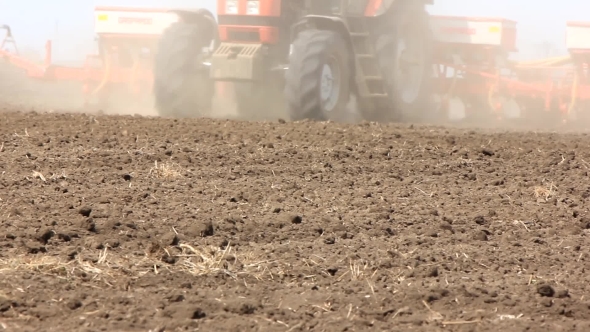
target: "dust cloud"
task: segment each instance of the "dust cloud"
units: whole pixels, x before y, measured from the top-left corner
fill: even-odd
[[[83,104],[83,100],[81,96],[81,86],[76,82],[45,82],[29,78],[24,71],[0,60],[0,102],[3,107],[7,109],[12,108],[25,110],[46,111],[78,111]]]
[[[105,99],[99,93],[89,99],[87,105],[83,92],[83,82],[69,81],[43,81],[27,77],[25,72],[0,61],[0,75],[2,79],[0,85],[0,104],[6,109],[30,110],[58,112],[74,112],[153,116],[158,116],[150,90],[139,98],[121,89],[114,88],[104,93]],[[586,131],[590,129],[590,116],[586,115],[581,104],[574,108],[570,118],[561,117],[558,109],[563,106],[553,102],[551,112],[544,111],[544,103],[542,99],[518,101],[520,118],[507,118],[501,114],[503,110],[493,115],[490,109],[488,96],[482,94],[476,102],[463,99],[464,107],[468,109],[468,119],[453,121],[449,119],[444,106],[431,99],[428,108],[421,115],[420,123],[439,126],[482,128],[500,130],[577,131]],[[261,99],[257,105],[246,108],[240,108],[231,84],[226,84],[224,91],[213,96],[212,109],[205,116],[213,118],[251,120],[266,120],[287,119],[283,103]],[[353,94],[346,108],[346,117],[341,121],[351,123],[362,122],[355,96]],[[27,51],[24,56],[34,61],[41,62],[43,57],[35,52]],[[546,56],[551,45],[540,45],[539,57]],[[23,50],[28,45],[19,45]],[[438,100],[442,99],[439,93]]]

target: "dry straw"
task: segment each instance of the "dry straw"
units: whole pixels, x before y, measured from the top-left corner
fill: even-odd
[[[156,160],[154,163],[154,167],[151,168],[149,172],[150,175],[156,178],[165,179],[171,179],[176,178],[182,176],[181,168],[178,164],[168,161],[164,163],[158,163]]]

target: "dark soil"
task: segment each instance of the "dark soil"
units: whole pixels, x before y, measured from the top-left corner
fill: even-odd
[[[458,129],[367,124],[341,125],[330,123],[252,123],[217,120],[176,120],[123,116],[17,113],[6,110],[0,116],[0,330],[17,331],[451,331],[590,331],[589,231],[590,227],[590,136],[585,134],[487,133]]]

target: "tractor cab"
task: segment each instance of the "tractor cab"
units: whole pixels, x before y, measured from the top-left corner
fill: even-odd
[[[424,5],[433,1],[420,0],[217,0],[217,23],[212,14],[202,9],[195,11],[176,11],[181,19],[165,30],[161,37],[155,64],[155,95],[156,105],[162,115],[183,115],[208,113],[212,104],[209,100],[214,93],[214,82],[229,82],[233,87],[238,113],[252,119],[261,110],[284,107],[288,117],[294,120],[306,118],[340,120],[352,95],[356,98],[363,117],[369,120],[394,120],[401,109],[421,109],[428,90],[425,80],[430,78],[429,58],[429,19]],[[201,49],[213,40],[218,42],[211,56],[204,54]],[[198,91],[188,89],[191,85],[200,87]],[[280,95],[280,100],[268,102]]]

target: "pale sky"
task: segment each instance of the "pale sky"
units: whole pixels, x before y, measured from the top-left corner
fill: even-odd
[[[21,49],[28,49],[41,53],[46,39],[54,39],[54,59],[60,62],[81,61],[87,53],[95,53],[95,46],[93,30],[93,8],[98,5],[105,6],[118,6],[151,8],[198,7],[215,8],[215,0],[44,0],[0,0],[0,24],[10,25]],[[502,17],[518,21],[519,47],[519,58],[529,58],[544,57],[538,45],[543,42],[551,42],[563,53],[565,41],[565,24],[567,20],[580,21],[590,21],[590,0],[563,0],[559,1],[519,0],[435,0],[435,5],[429,8],[430,14],[467,16]]]

